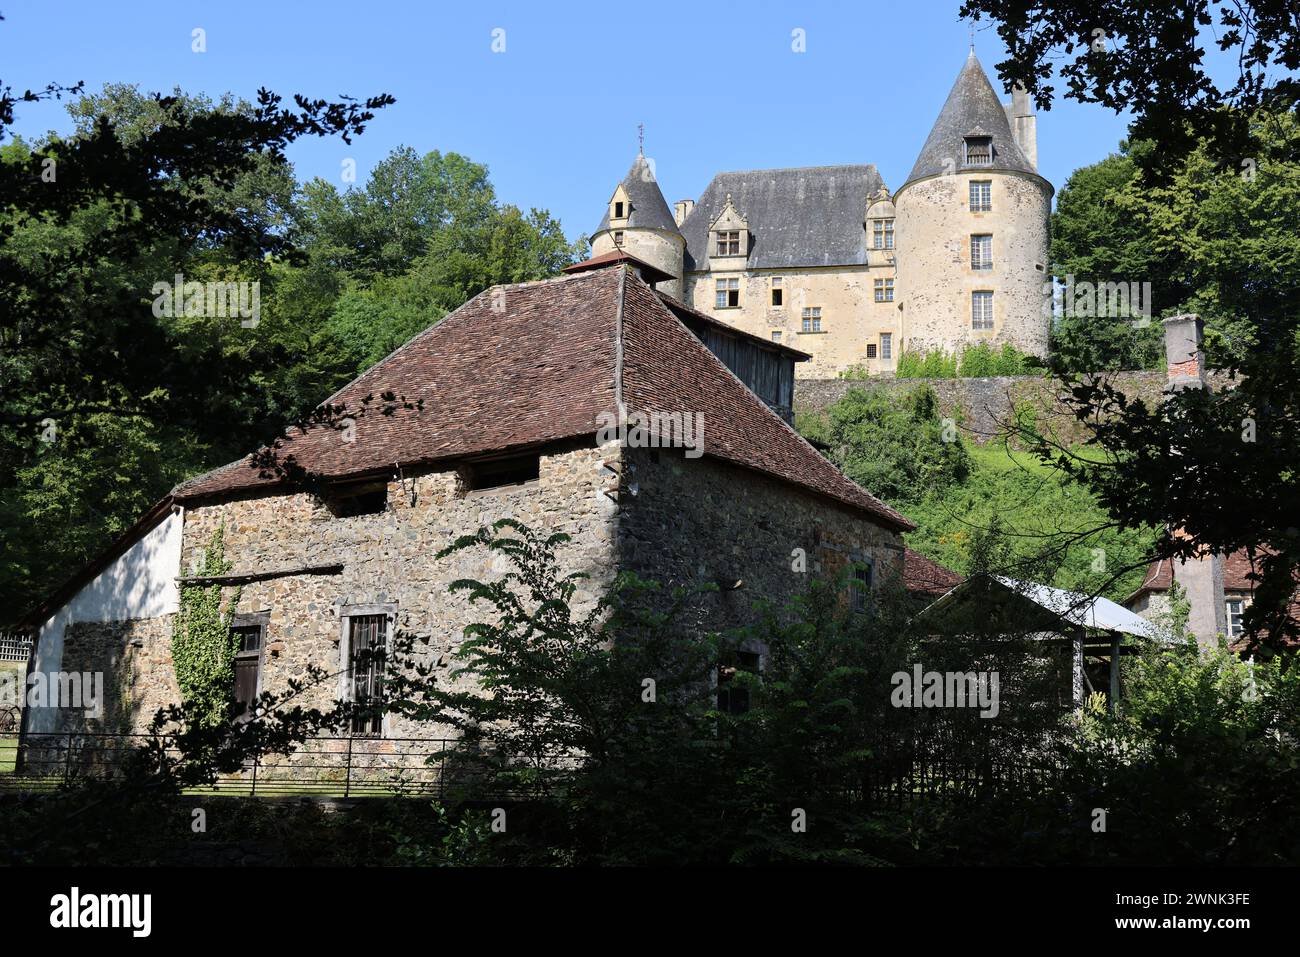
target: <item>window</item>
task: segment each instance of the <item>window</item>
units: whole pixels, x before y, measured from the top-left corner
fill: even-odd
[[[805,307],[802,311],[802,332],[807,333],[818,333],[822,331],[821,326],[821,311],[820,307]]]
[[[991,212],[991,181],[970,181],[969,186],[969,206],[971,212]]]
[[[248,721],[250,711],[257,698],[259,687],[261,655],[269,615],[236,615],[231,633],[235,643],[234,677],[234,701],[239,707],[235,721]]]
[[[868,564],[854,567],[849,583],[850,609],[856,613],[862,613],[868,611],[872,579],[872,567]]]
[[[979,271],[984,271],[993,269],[992,256],[992,236],[988,234],[972,235],[970,239],[971,261],[971,269]]]
[[[873,249],[894,249],[894,219],[873,220]]]
[[[757,653],[749,652],[737,652],[727,657],[727,661],[719,666],[717,680],[717,705],[719,712],[735,715],[746,713],[751,708],[750,688],[738,684],[735,680],[737,673],[742,672],[756,676],[760,674],[761,660]]]
[[[892,359],[892,334],[883,332],[880,336],[880,359]]]
[[[383,513],[387,505],[387,482],[378,482],[338,486],[328,489],[325,494],[325,504],[335,518],[344,518]]]
[[[866,354],[867,358],[872,359],[877,358],[877,346],[873,343],[868,343],[866,346]]]
[[[993,291],[974,291],[972,295],[972,328],[976,330],[993,330]]]
[[[615,245],[621,247],[624,243],[624,231],[618,230],[613,233],[613,240]]]
[[[891,278],[887,279],[878,279],[874,280],[874,298],[876,302],[890,302],[894,301],[894,280]]]
[[[740,231],[717,231],[717,237],[716,256],[735,256],[741,254],[741,236]]]
[[[622,202],[616,202],[614,205],[614,218],[624,218],[624,210],[625,204]]]
[[[1243,619],[1245,608],[1245,600],[1240,598],[1228,598],[1226,602],[1227,637],[1232,638],[1238,637],[1244,633],[1244,624]]]
[[[783,305],[783,281],[781,277],[773,277],[771,281],[771,305],[774,307],[779,307]]]
[[[740,304],[739,281],[738,277],[729,279],[717,279],[716,284],[716,308],[738,308]]]
[[[351,615],[347,620],[349,667],[348,700],[356,706],[351,722],[351,733],[356,736],[382,736],[382,709],[384,664],[386,659],[388,624],[388,614]]]
[[[782,341],[783,336],[782,331],[778,330],[773,330],[771,333],[771,340],[778,343]]]
[[[465,491],[479,491],[504,488],[518,487],[538,480],[540,471],[540,455],[526,455],[485,461],[468,463],[463,470]]]
[[[992,166],[993,152],[991,136],[965,137],[965,163],[969,166]]]

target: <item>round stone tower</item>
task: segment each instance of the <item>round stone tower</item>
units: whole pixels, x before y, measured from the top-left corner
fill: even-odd
[[[614,191],[598,228],[591,238],[593,258],[619,249],[673,276],[672,280],[658,283],[655,288],[679,300],[681,296],[686,241],[679,230],[673,214],[661,193],[650,164],[640,153],[626,176]]]
[[[972,49],[907,180],[895,193],[898,297],[901,301],[901,347],[917,352],[938,349],[959,352],[968,344],[986,341],[995,346],[1011,342],[1018,350],[1040,356],[1047,355],[1051,313],[1048,222],[1053,188],[1036,170],[1036,121],[1024,92],[1017,90],[1010,104],[1002,105]]]

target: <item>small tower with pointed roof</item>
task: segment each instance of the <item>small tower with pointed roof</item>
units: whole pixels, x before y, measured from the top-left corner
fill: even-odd
[[[658,283],[657,289],[675,298],[681,299],[684,257],[686,242],[656,180],[652,166],[643,153],[639,153],[626,176],[614,190],[599,226],[591,238],[593,258],[619,249],[671,275],[674,279]]]
[[[1017,90],[1009,104],[1002,103],[972,49],[905,183],[895,193],[898,238],[897,277],[902,348],[919,352],[937,348],[949,351],[984,340],[995,346],[1008,343],[1025,352],[1045,357],[1048,349],[1050,290],[1048,221],[1053,188],[1038,172],[1035,121],[1025,92]]]

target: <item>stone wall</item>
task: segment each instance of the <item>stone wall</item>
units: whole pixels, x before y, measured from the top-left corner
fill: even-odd
[[[892,251],[871,250],[868,264],[836,267],[749,271],[741,258],[732,269],[690,273],[686,277],[686,303],[726,324],[766,340],[779,330],[781,343],[812,355],[813,359],[795,365],[796,377],[826,377],[855,365],[877,372],[892,370],[899,354],[899,312],[896,303],[874,301],[874,280],[895,278]],[[740,307],[716,309],[716,280],[726,278],[739,279]],[[815,306],[821,310],[821,332],[802,332],[802,308]],[[881,334],[892,334],[890,359],[879,358]],[[774,278],[782,280],[782,306],[770,305]],[[877,345],[877,358],[867,358],[867,344]]]
[[[458,471],[433,472],[388,482],[386,512],[339,519],[309,494],[266,496],[194,508],[187,513],[183,565],[188,567],[224,520],[227,559],[237,571],[260,571],[298,565],[342,564],[342,573],[292,575],[244,585],[239,592],[239,613],[270,612],[262,663],[260,690],[282,693],[291,679],[306,677],[309,664],[342,672],[342,614],[350,606],[394,605],[396,631],[419,637],[417,660],[433,667],[436,680],[448,682],[464,627],[490,613],[483,605],[471,608],[464,595],[448,593],[448,584],[460,578],[492,578],[507,568],[484,549],[471,549],[440,560],[436,553],[459,537],[502,518],[513,518],[536,529],[567,533],[573,540],[559,552],[567,567],[591,575],[578,604],[588,603],[613,577],[615,499],[604,493],[616,485],[617,448],[611,463],[609,450],[583,448],[543,457],[537,482],[495,490],[465,492]],[[323,707],[340,696],[342,679],[313,688],[301,702]],[[386,736],[432,736],[446,730],[408,725],[390,715]]]
[[[919,353],[938,348],[956,352],[969,342],[1012,343],[1021,351],[1040,356],[1047,355],[1051,296],[1043,288],[1049,281],[1048,260],[1051,187],[1038,177],[990,170],[934,176],[906,184],[897,193],[898,298],[902,306],[902,347]],[[978,290],[993,291],[993,329],[972,329],[971,293]],[[992,235],[992,270],[971,269],[971,235]],[[991,181],[991,209],[987,212],[970,211],[969,184],[972,180]]]
[[[926,384],[935,390],[943,416],[957,419],[964,437],[981,443],[998,434],[999,424],[1007,421],[1022,403],[1035,410],[1040,427],[1050,427],[1058,437],[1072,443],[1087,438],[1086,426],[1061,410],[1057,399],[1059,384],[1055,379],[1038,376],[929,379],[882,377],[863,379],[796,379],[794,408],[796,413],[821,411],[838,401],[851,389],[884,390],[892,394],[906,393]],[[1166,383],[1165,373],[1156,369],[1113,373],[1112,382],[1126,395],[1144,398],[1150,405],[1159,401]],[[1231,381],[1224,373],[1211,373],[1211,387],[1217,389],[1228,387]]]
[[[851,510],[753,472],[710,459],[687,459],[675,450],[636,449],[626,451],[627,475],[620,497],[619,550],[623,565],[668,587],[713,582],[721,588],[739,587],[707,597],[697,609],[699,627],[721,630],[752,620],[751,607],[762,598],[780,604],[805,590],[811,577],[833,578],[850,562],[871,561],[876,586],[901,573],[902,544],[899,536]],[[804,550],[807,572],[799,573],[794,567],[796,549]]]
[[[76,623],[69,625],[65,632],[62,671],[69,673],[104,673],[104,704],[101,718],[86,718],[78,709],[65,709],[61,714],[63,730],[83,730],[99,732],[144,732],[158,709],[179,702],[179,691],[174,672],[171,650],[171,633],[174,614],[157,618],[101,623]]]

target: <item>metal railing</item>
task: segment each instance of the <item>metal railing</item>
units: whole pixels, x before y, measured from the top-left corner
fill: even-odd
[[[270,797],[310,796],[332,798],[412,796],[443,799],[452,796],[474,799],[516,799],[538,795],[580,762],[572,756],[500,761],[468,749],[454,738],[421,738],[322,737],[309,739],[289,754],[257,754],[210,784],[186,788],[186,793]],[[182,756],[170,739],[138,734],[58,732],[24,734],[21,739],[0,737],[0,791],[40,792],[54,790],[79,778],[122,779],[127,760],[142,760],[144,747],[154,740],[167,759]]]
[[[13,661],[25,661],[30,657],[33,646],[32,635],[23,633],[0,632],[0,660]]]
[[[187,793],[259,797],[412,797],[510,800],[543,796],[582,764],[577,755],[497,759],[451,738],[319,737],[305,741],[289,754],[257,754],[209,784],[186,788]],[[979,800],[998,794],[1035,794],[1052,787],[1062,769],[1048,761],[1011,761],[974,757],[956,758],[917,751],[873,759],[843,779],[842,792],[848,801],[900,807],[918,800]],[[146,735],[80,732],[28,733],[20,737],[0,734],[0,793],[53,791],[80,778],[121,779],[127,760],[142,760],[145,745],[156,744],[150,760],[181,758],[171,738]]]

